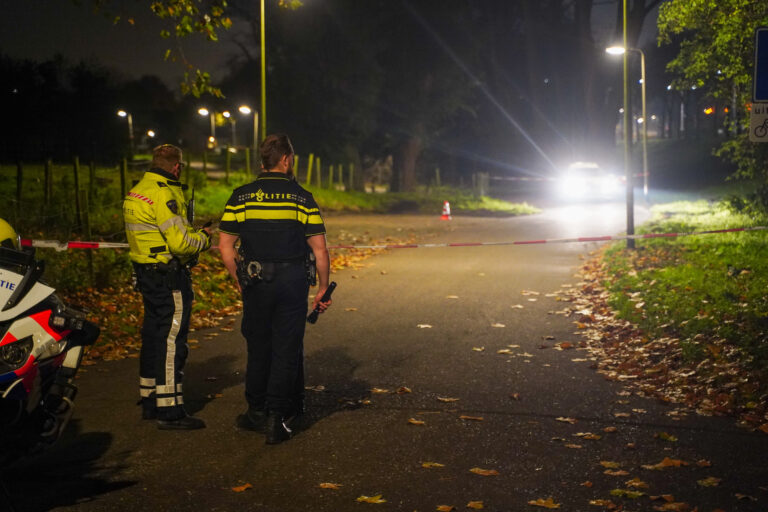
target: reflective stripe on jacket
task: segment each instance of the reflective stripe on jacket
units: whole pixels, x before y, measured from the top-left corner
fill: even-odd
[[[209,248],[211,244],[210,238],[203,230],[195,230],[186,219],[187,206],[180,182],[173,180],[165,171],[153,169],[145,173],[141,181],[133,187],[124,200],[123,211],[127,237],[130,248],[130,259],[137,263],[167,263],[175,256],[184,264],[194,255]]]

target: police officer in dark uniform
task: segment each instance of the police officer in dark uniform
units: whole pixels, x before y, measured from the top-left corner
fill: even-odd
[[[264,171],[251,183],[235,189],[226,206],[220,225],[220,248],[223,262],[238,284],[243,296],[242,333],[246,339],[248,355],[245,382],[248,411],[238,419],[239,426],[255,430],[266,429],[266,444],[277,444],[292,436],[287,421],[303,411],[303,338],[308,308],[307,299],[309,288],[306,261],[309,253],[314,254],[319,288],[312,305],[323,311],[332,303],[320,301],[329,284],[330,259],[326,243],[324,223],[314,197],[297,183],[292,173],[294,151],[287,134],[272,134],[261,143],[259,150]],[[239,238],[239,248],[234,248]]]
[[[182,379],[184,366],[188,353],[187,339],[193,295],[190,276],[190,265],[201,251],[207,250],[211,245],[210,227],[198,230],[191,226],[187,217],[187,206],[182,185],[178,180],[183,165],[181,150],[176,146],[165,144],[154,149],[151,168],[125,198],[123,208],[126,231],[138,289],[142,293],[144,304],[144,323],[142,329],[142,346],[140,356],[140,393],[144,419],[157,419],[158,428],[169,430],[188,430],[205,428],[203,420],[188,415],[183,406]]]

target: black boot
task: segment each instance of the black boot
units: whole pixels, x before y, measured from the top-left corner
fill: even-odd
[[[239,415],[236,420],[236,426],[241,429],[258,432],[264,432],[265,430],[267,418],[267,413],[262,409],[258,409],[249,407],[246,413]]]
[[[266,418],[266,444],[278,444],[291,438],[292,432],[285,424],[283,414],[275,411],[271,411]]]

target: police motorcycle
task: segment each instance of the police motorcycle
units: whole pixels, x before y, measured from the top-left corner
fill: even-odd
[[[99,335],[99,328],[85,319],[84,313],[65,305],[54,293],[54,289],[41,282],[45,262],[35,260],[34,251],[20,251],[20,239],[7,223],[0,218],[0,467],[21,457],[35,453],[57,442],[73,413],[73,402],[78,391],[73,381],[81,361],[84,347],[93,343]]]

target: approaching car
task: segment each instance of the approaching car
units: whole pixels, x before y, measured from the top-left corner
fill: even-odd
[[[596,199],[619,199],[625,189],[625,178],[605,171],[595,162],[572,162],[556,181],[558,194],[561,198],[573,200]]]

